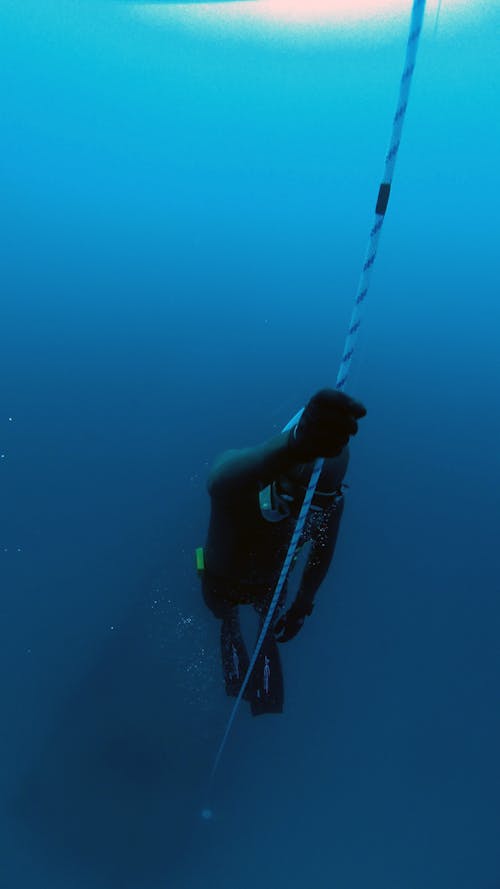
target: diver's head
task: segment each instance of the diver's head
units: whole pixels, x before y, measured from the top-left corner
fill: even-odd
[[[335,502],[341,490],[342,482],[346,472],[349,458],[348,448],[344,448],[339,456],[325,459],[310,507],[323,510],[330,508]],[[282,499],[287,505],[292,515],[298,515],[307,489],[314,465],[314,461],[297,465],[284,474],[279,476],[274,485],[276,496]]]

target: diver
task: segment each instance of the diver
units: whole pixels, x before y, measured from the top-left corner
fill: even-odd
[[[343,482],[348,463],[348,441],[358,431],[358,421],[367,414],[363,405],[340,391],[324,388],[309,400],[296,426],[257,446],[224,452],[215,462],[209,474],[207,486],[211,501],[211,514],[205,547],[197,552],[201,559],[198,565],[205,603],[221,622],[221,652],[226,693],[231,696],[238,695],[249,665],[249,658],[240,627],[239,605],[253,605],[262,626],[279,576],[315,461],[320,456],[325,460],[298,547],[298,553],[305,547],[302,573],[294,601],[269,628],[244,695],[253,715],[282,712],[284,696],[283,678],[277,642],[284,643],[294,638],[312,612],[316,593],[327,573],[334,551],[344,503]],[[276,614],[284,611],[287,587],[285,583]]]

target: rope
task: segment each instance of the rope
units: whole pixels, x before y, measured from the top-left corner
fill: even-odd
[[[385,162],[384,172],[377,199],[374,223],[370,232],[369,239],[344,348],[337,376],[335,388],[342,391],[347,380],[360,328],[363,305],[368,292],[389,197],[407,106],[425,8],[425,0],[413,0],[409,32],[404,66],[401,78],[398,100],[392,126],[391,136]],[[209,782],[211,787],[238,709],[272,620],[298,544],[324,462],[323,458],[318,458],[315,462],[309,483],[274,593],[245,676],[214,760]],[[282,431],[287,431],[299,421],[303,408],[289,422]],[[211,809],[204,809],[202,817],[210,817]]]

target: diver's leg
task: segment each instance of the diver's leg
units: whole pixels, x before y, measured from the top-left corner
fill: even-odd
[[[217,619],[221,620],[221,655],[225,687],[228,695],[236,697],[238,694],[249,667],[249,658],[244,640],[242,636],[239,618],[239,609],[237,605],[225,598],[217,582],[205,575],[202,581],[202,592],[205,603]],[[249,698],[248,686],[243,696],[247,701]]]

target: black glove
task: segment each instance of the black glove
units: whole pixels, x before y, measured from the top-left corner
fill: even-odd
[[[349,437],[356,434],[358,429],[357,420],[365,416],[366,410],[362,404],[342,392],[332,389],[323,389],[316,393],[309,401],[296,427],[290,431],[289,448],[300,462],[309,462],[321,457],[325,458],[338,456],[349,441]]]
[[[296,636],[302,627],[306,616],[311,614],[313,606],[303,607],[292,605],[288,611],[277,620],[273,630],[275,638],[278,642],[283,643],[289,641]]]

